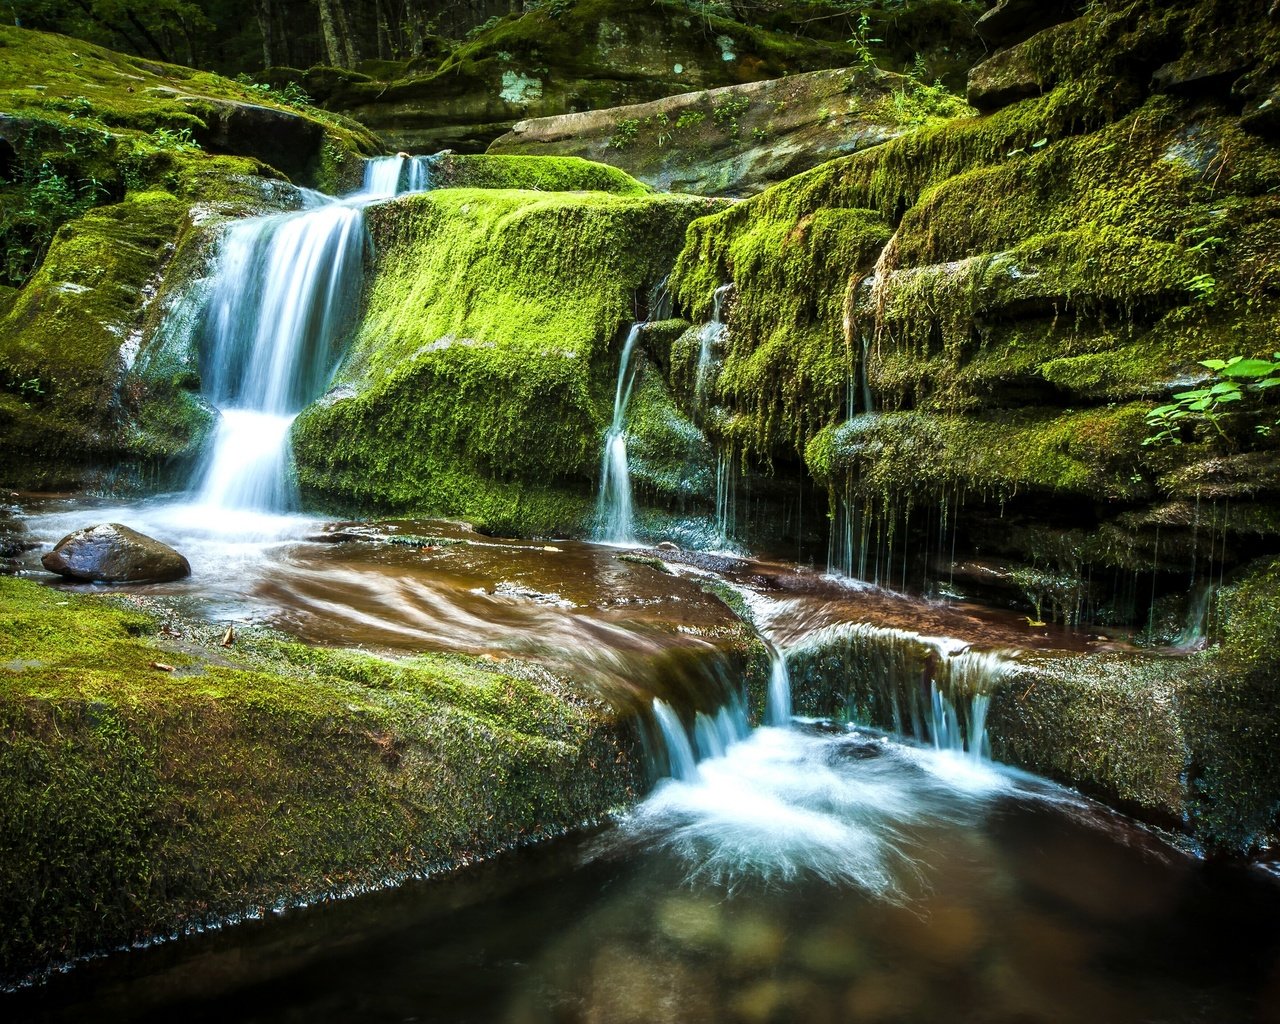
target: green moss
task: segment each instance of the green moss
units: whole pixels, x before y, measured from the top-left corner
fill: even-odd
[[[339,392],[306,411],[294,429],[300,480],[313,493],[374,505],[472,517],[526,533],[571,532],[589,505],[604,430],[611,410],[617,352],[644,288],[662,278],[690,219],[707,208],[707,201],[688,198],[448,189],[383,204],[369,213],[379,260],[369,290],[367,314],[339,378]]]
[[[518,189],[549,192],[593,191],[627,195],[645,195],[653,191],[617,168],[576,157],[490,156],[473,156],[448,154],[438,158],[433,165],[433,180],[437,187],[459,188]]]
[[[709,319],[713,293],[718,286],[731,281],[737,285],[729,317],[728,345],[723,366],[709,393],[711,400],[739,414],[724,424],[725,441],[766,462],[776,454],[801,449],[807,439],[835,419],[844,407],[852,357],[844,336],[845,293],[867,272],[890,232],[875,214],[865,209],[822,208],[795,220],[757,199],[693,224],[673,277],[673,287],[681,305],[699,319]],[[682,398],[693,406],[691,393]],[[774,197],[778,188],[761,197]]]
[[[666,505],[681,504],[691,499],[715,500],[714,466],[715,455],[705,436],[676,406],[662,377],[647,361],[639,371],[634,386],[627,419],[628,463],[632,480],[643,496],[656,498]]]
[[[144,192],[81,217],[60,229],[41,267],[0,322],[0,387],[11,399],[0,417],[0,429],[7,440],[0,455],[0,475],[11,481],[38,479],[42,472],[59,473],[58,466],[83,462],[119,450],[119,410],[115,390],[122,378],[121,346],[132,332],[140,332],[145,290],[157,286],[157,277],[177,237],[186,212],[184,204],[165,192]],[[38,390],[22,387],[29,381],[38,381]]]
[[[636,780],[631,741],[600,708],[530,668],[439,655],[391,662],[355,652],[314,650],[248,631],[229,650],[218,647],[219,631],[181,624],[181,639],[164,639],[154,619],[99,599],[71,596],[19,580],[0,577],[0,763],[7,784],[0,802],[0,977],[7,981],[95,949],[192,927],[253,908],[322,897],[464,861],[528,839],[576,826],[627,799]]]
[[[818,434],[806,450],[807,465],[818,479],[834,482],[851,473],[860,489],[869,495],[932,494],[959,487],[984,495],[1009,498],[1025,490],[1125,501],[1146,492],[1142,478],[1134,479],[1144,428],[1145,406],[1133,404],[1114,408],[1058,414],[1024,411],[975,417],[948,416],[919,413],[890,413],[861,416]]]

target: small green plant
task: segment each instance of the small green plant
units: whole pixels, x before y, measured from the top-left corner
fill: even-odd
[[[726,135],[735,140],[739,138],[741,130],[739,119],[749,108],[751,102],[749,98],[744,96],[739,96],[728,99],[712,108],[712,117],[714,122]]]
[[[314,102],[313,98],[295,82],[289,82],[281,88],[276,88],[268,84],[257,82],[245,72],[236,76],[236,82],[261,98],[281,104],[298,108],[311,107]]]
[[[1215,294],[1217,283],[1215,278],[1211,274],[1203,273],[1194,276],[1186,282],[1186,286],[1194,300],[1212,306],[1216,300]]]
[[[25,380],[11,380],[9,386],[10,390],[15,392],[25,401],[35,398],[42,397],[45,393],[40,378],[36,377]]]
[[[1272,388],[1280,387],[1280,352],[1275,352],[1271,358],[1249,359],[1237,356],[1227,360],[1215,359],[1204,360],[1200,364],[1213,372],[1218,379],[1209,386],[1174,394],[1172,402],[1151,410],[1146,417],[1147,426],[1154,432],[1142,442],[1147,446],[1179,445],[1183,443],[1183,427],[1199,423],[1211,425],[1221,437],[1227,437],[1222,424],[1238,404],[1248,399],[1256,400]],[[1255,423],[1255,434],[1269,438],[1280,421]]]
[[[707,115],[702,111],[692,110],[688,110],[681,113],[677,119],[675,126],[677,130],[699,127],[705,120]]]
[[[494,28],[502,22],[502,16],[494,15],[481,24],[475,26],[468,30],[465,37],[468,41],[474,39]]]
[[[641,125],[640,118],[629,118],[618,121],[608,144],[610,148],[617,150],[624,150],[635,142]]]
[[[157,151],[180,152],[189,152],[201,149],[199,142],[193,136],[190,128],[171,129],[163,127],[155,129],[146,136],[146,143]]]
[[[872,37],[871,19],[869,12],[863,11],[859,16],[853,36],[848,42],[854,49],[856,62],[864,71],[873,71],[877,67],[875,57],[870,47],[884,43],[882,38]]]

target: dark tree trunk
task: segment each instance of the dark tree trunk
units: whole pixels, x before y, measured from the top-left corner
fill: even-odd
[[[255,0],[255,12],[262,39],[263,68],[280,65],[282,63],[277,45],[276,14],[272,0]]]

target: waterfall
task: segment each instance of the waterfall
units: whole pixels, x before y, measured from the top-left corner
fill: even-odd
[[[669,766],[669,775],[673,778],[689,782],[698,778],[697,758],[683,723],[674,709],[659,698],[653,701],[654,716],[666,750]]]
[[[817,629],[791,648],[791,669],[807,699],[801,713],[844,718],[930,743],[935,749],[963,755],[974,762],[988,761],[991,752],[986,722],[993,694],[1019,667],[1006,650],[978,651],[954,641],[863,623],[848,623]]]
[[[790,677],[785,657],[777,647],[770,645],[771,667],[767,696],[765,723],[771,726],[784,728],[789,725],[792,717],[791,684]]]
[[[362,190],[341,200],[306,192],[302,211],[248,219],[231,224],[222,238],[200,334],[201,366],[204,395],[220,413],[212,444],[194,487],[199,504],[213,508],[281,512],[297,507],[296,489],[288,473],[288,433],[294,418],[327,387],[341,357],[341,344],[357,308],[368,244],[362,208],[370,202],[430,186],[430,158],[398,156],[367,161]]]
[[[703,326],[699,335],[700,346],[695,381],[695,402],[700,406],[705,402],[705,392],[714,353],[714,347],[722,340],[727,327],[722,321],[723,307],[725,299],[734,286],[730,283],[716,288],[713,294],[713,303],[712,320]]]
[[[718,452],[716,470],[716,491],[715,536],[722,547],[729,547],[736,529],[736,479],[734,475],[732,457],[722,452]]]
[[[633,543],[633,505],[626,446],[625,421],[635,376],[631,366],[632,355],[644,324],[636,321],[631,327],[622,350],[616,387],[612,421],[605,437],[601,468],[601,481],[597,507],[596,539],[609,543],[622,544]]]

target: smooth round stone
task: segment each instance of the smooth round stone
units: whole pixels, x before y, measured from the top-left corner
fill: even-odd
[[[166,544],[117,523],[107,523],[76,531],[60,540],[53,550],[45,554],[40,561],[47,570],[71,579],[92,582],[163,582],[182,578],[191,574],[190,564],[184,556]]]

